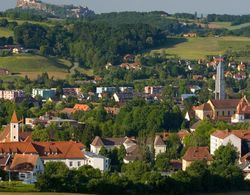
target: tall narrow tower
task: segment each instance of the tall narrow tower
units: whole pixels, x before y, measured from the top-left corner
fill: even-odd
[[[215,86],[215,99],[220,100],[226,99],[225,98],[225,87],[224,72],[223,59],[220,57],[219,63],[217,67],[216,81]]]
[[[13,142],[18,142],[19,140],[19,124],[15,110],[14,112],[11,119],[10,126],[10,141]]]

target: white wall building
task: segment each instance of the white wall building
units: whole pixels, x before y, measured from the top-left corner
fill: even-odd
[[[219,147],[223,145],[224,146],[229,145],[227,144],[232,144],[237,150],[239,152],[239,156],[241,156],[241,138],[240,138],[232,133],[228,131],[221,131],[219,130],[210,135],[210,153],[214,155],[214,153]]]

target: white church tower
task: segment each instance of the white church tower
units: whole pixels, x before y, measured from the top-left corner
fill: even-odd
[[[10,141],[13,142],[18,142],[19,140],[19,124],[15,110],[14,112],[11,119],[10,126]]]

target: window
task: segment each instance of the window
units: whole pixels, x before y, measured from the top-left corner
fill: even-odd
[[[71,161],[70,160],[69,166],[72,167],[73,166],[73,162]]]
[[[16,125],[14,125],[14,128],[16,128]]]
[[[81,166],[81,161],[78,161],[78,167]]]
[[[14,136],[14,139],[16,139],[16,136]]]
[[[217,116],[219,116],[219,112],[217,112]]]
[[[224,114],[224,110],[222,113],[223,117],[225,113]]]
[[[232,115],[231,114],[230,110],[229,112],[228,110],[228,116]]]

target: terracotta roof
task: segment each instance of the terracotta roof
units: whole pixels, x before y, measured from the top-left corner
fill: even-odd
[[[0,166],[2,167],[6,166],[10,158],[10,155],[1,155],[0,158]]]
[[[75,112],[75,109],[71,108],[65,108],[59,112],[62,113],[71,114]]]
[[[83,144],[80,144],[76,142],[70,141],[67,141],[63,142],[34,142],[33,145],[36,150],[41,158],[46,159],[80,159],[84,158],[84,154],[83,151],[81,151],[83,147]]]
[[[221,139],[223,139],[229,135],[232,134],[240,138],[241,139],[245,140],[250,141],[250,130],[229,130],[231,131],[225,130],[217,130],[217,131],[212,134],[212,135]]]
[[[240,160],[242,163],[248,161],[250,161],[250,152],[248,152],[248,153],[241,157]]]
[[[39,156],[35,154],[15,154],[15,155],[11,164],[10,169],[13,170],[19,170],[32,171],[36,165],[39,158]],[[27,166],[28,165],[30,166]]]
[[[16,111],[14,111],[11,119],[10,123],[18,123],[19,122],[17,118]]]
[[[10,140],[10,135],[9,137],[10,131],[10,127],[8,124],[7,127],[6,125],[4,129],[0,134],[0,142],[6,142],[4,141],[9,142]]]
[[[194,106],[193,109],[194,110],[203,110],[208,111],[212,110],[212,109],[209,103],[205,103],[203,104],[198,106]]]
[[[31,153],[36,154],[37,152],[37,151],[33,146],[31,142],[6,142],[4,143],[0,143],[0,153],[4,154],[4,153],[8,154],[6,153]]]
[[[75,110],[88,111],[90,110],[90,107],[86,104],[75,104],[74,108],[73,109]]]
[[[240,101],[238,105],[237,106],[236,112],[237,114],[241,114],[250,113],[250,104],[246,98],[244,96]]]
[[[221,109],[232,108],[236,108],[240,100],[241,99],[225,99],[223,100],[210,100],[213,106],[217,109]]]
[[[213,161],[212,156],[209,152],[209,151],[208,147],[189,147],[184,156],[183,157],[184,160],[189,161],[203,160],[204,159],[209,161]]]

